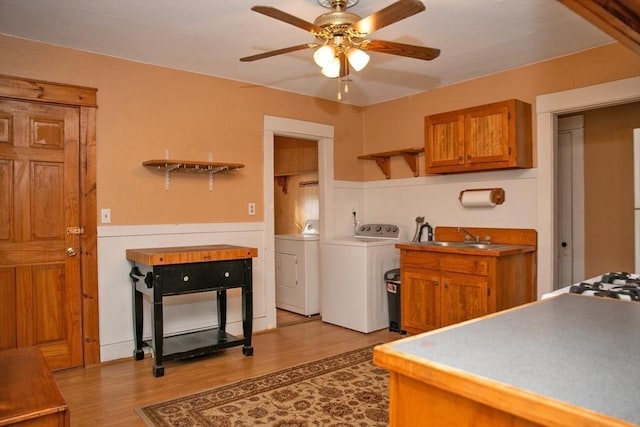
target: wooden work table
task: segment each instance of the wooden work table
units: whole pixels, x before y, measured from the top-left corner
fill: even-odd
[[[630,426],[640,424],[640,406],[637,402],[640,368],[640,303],[576,295],[565,294],[460,324],[382,345],[374,348],[374,364],[390,370],[390,426],[466,426],[470,425],[505,426]]]
[[[200,356],[231,347],[242,345],[244,356],[253,355],[252,338],[252,319],[253,315],[252,294],[252,258],[257,256],[257,249],[230,245],[207,245],[201,246],[132,249],[126,251],[126,258],[133,263],[130,274],[133,284],[133,309],[135,346],[134,357],[138,361],[144,358],[143,346],[150,346],[155,357],[153,371],[155,377],[164,376],[164,361]],[[209,291],[216,291],[218,325],[214,328],[164,337],[163,306],[163,298],[171,296]],[[237,337],[226,332],[227,304],[227,289],[240,288],[242,293],[242,301],[243,337]],[[142,337],[143,327],[143,294],[151,300],[152,338],[151,342],[144,342]]]
[[[40,351],[37,347],[25,347],[0,351],[0,426],[15,425],[34,426],[69,426],[70,418],[67,404],[63,398]]]

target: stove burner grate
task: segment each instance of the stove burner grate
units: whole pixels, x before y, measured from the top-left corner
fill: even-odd
[[[634,278],[628,273],[607,273],[602,276],[600,280],[592,283],[586,282],[581,282],[581,284],[570,286],[569,293],[590,295],[600,297],[618,299],[622,299],[634,301],[640,301],[640,279]]]

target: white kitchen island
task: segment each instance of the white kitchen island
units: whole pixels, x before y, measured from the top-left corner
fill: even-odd
[[[374,348],[374,363],[390,371],[390,403],[389,422],[391,426],[462,426],[475,425],[508,426],[574,426],[578,425],[629,426],[640,424],[640,406],[638,402],[640,377],[640,303],[577,295],[565,294],[460,324],[388,343]]]

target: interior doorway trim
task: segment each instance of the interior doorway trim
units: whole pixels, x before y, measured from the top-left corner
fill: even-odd
[[[81,284],[82,302],[81,313],[83,352],[83,366],[100,364],[100,354],[99,325],[97,245],[96,144],[96,125],[97,89],[87,87],[2,75],[0,79],[0,96],[10,99],[32,102],[45,102],[78,108],[80,120],[79,151],[80,172],[78,193],[79,197],[79,220],[85,231],[79,237],[79,256],[81,260]]]
[[[537,96],[536,101],[537,124],[538,178],[537,182],[538,210],[538,296],[553,290],[556,264],[555,255],[555,238],[556,232],[554,219],[555,209],[554,196],[556,179],[554,167],[556,160],[557,144],[556,140],[557,124],[557,115],[575,112],[606,106],[632,102],[640,100],[640,76],[601,84],[549,94]]]
[[[265,300],[267,329],[276,328],[275,285],[275,255],[274,240],[275,230],[274,207],[274,164],[273,160],[275,136],[285,136],[318,141],[318,159],[320,240],[324,240],[332,236],[334,232],[334,173],[333,169],[334,141],[334,127],[329,125],[279,117],[265,115],[263,125],[263,145],[264,167],[263,173],[264,237],[264,253],[266,301]]]

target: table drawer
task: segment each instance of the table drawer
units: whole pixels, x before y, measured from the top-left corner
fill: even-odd
[[[154,267],[154,274],[159,275],[162,282],[163,295],[193,292],[238,286],[242,286],[248,280],[245,276],[245,262],[251,262],[250,258],[247,260],[240,260],[194,263],[159,266]]]

